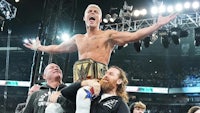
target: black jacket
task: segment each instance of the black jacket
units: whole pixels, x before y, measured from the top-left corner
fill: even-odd
[[[91,106],[91,108],[90,113],[130,113],[128,105],[123,101],[121,97],[117,96],[113,96],[109,97],[106,98],[101,100],[101,96],[100,96],[96,98],[92,101]]]
[[[100,101],[101,97],[101,93],[97,98],[93,99],[91,105],[91,112],[89,113],[130,113],[128,106],[122,99],[121,97],[117,96],[113,96],[103,99]],[[67,87],[62,90],[61,91],[62,95],[66,98],[72,101],[74,104],[75,106],[76,98],[76,93],[81,86],[80,82],[76,82],[78,83],[74,83]],[[75,107],[76,106],[72,107],[75,108]]]
[[[33,93],[30,97],[25,108],[23,113],[45,113],[45,110],[47,106],[48,102],[47,99],[48,101],[48,96],[53,92],[57,90],[58,91],[59,91],[63,88],[67,86],[63,84],[62,83],[59,87],[54,89],[47,85],[41,87],[39,91]],[[70,103],[67,99],[62,96],[61,96],[59,100],[58,99],[58,103],[60,103],[62,107],[66,112],[64,113],[69,113],[66,110],[68,106],[69,108],[71,104]]]
[[[19,103],[16,108],[15,111],[15,113],[22,113],[24,108],[25,108],[26,104],[27,103]]]

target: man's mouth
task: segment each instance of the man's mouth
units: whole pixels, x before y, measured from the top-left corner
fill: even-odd
[[[94,17],[90,17],[89,20],[91,20],[95,21],[95,18]]]
[[[89,20],[92,24],[93,23],[95,22],[95,18],[94,17],[90,17]]]
[[[52,72],[54,73],[60,73],[60,71],[56,70],[54,71]]]
[[[108,82],[108,80],[107,79],[103,79],[102,78],[103,82]]]

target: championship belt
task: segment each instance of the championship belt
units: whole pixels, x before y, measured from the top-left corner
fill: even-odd
[[[83,59],[85,60],[80,60],[76,62],[75,63],[73,67],[73,79],[74,83],[76,81],[80,81],[88,79],[101,79],[104,75],[108,68],[105,64],[100,63],[96,62],[91,59]]]

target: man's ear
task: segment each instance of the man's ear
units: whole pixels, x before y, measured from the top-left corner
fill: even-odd
[[[117,82],[118,85],[122,84],[122,79],[118,79]]]
[[[85,21],[85,16],[83,16],[83,21]]]
[[[43,79],[46,80],[46,76],[47,75],[43,74]]]

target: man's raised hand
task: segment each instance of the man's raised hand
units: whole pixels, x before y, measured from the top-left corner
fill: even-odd
[[[31,40],[28,40],[30,41],[23,44],[23,45],[28,48],[32,50],[37,51],[37,50],[41,45],[41,43],[38,37],[37,37],[35,41]]]

